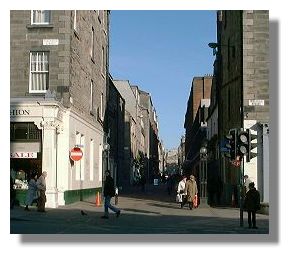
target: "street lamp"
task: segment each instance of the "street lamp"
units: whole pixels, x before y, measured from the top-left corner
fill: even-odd
[[[217,52],[216,48],[220,46],[219,45],[218,43],[214,43],[212,42],[208,44],[209,47],[213,49],[213,55],[216,55]]]
[[[206,146],[202,146],[200,149],[200,206],[208,206],[207,201],[207,150]]]

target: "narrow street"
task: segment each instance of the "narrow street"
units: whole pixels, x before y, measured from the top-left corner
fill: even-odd
[[[11,233],[14,234],[269,234],[269,216],[260,214],[257,214],[257,223],[258,229],[248,229],[246,212],[244,215],[244,227],[239,227],[239,209],[226,207],[220,208],[199,208],[191,210],[186,206],[182,210],[174,201],[174,196],[169,196],[166,192],[166,185],[159,186],[149,186],[144,194],[138,187],[134,189],[133,194],[122,194],[119,198],[119,202],[118,206],[122,211],[120,217],[116,218],[115,214],[110,213],[110,218],[107,220],[100,218],[103,214],[103,206],[97,207],[94,200],[79,202],[68,205],[55,209],[47,209],[47,213],[37,213],[35,206],[29,212],[24,211],[23,207],[16,207],[11,210]],[[86,215],[81,215],[81,210],[85,211]]]

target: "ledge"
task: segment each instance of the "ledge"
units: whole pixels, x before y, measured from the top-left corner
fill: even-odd
[[[26,26],[28,29],[32,29],[43,28],[52,28],[55,26],[52,24],[30,24]]]

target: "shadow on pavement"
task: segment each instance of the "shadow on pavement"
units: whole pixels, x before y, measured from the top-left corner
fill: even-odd
[[[25,235],[21,236],[23,241],[38,242],[53,241],[70,241],[69,238],[60,238],[49,240],[48,234],[59,234],[63,235],[68,234],[183,234],[222,235],[227,234],[232,235],[243,234],[241,235],[252,234],[259,235],[257,241],[269,241],[269,224],[268,220],[257,220],[258,229],[254,230],[243,227],[239,227],[239,222],[238,218],[227,218],[196,216],[162,215],[156,213],[146,214],[138,214],[143,210],[131,209],[124,209],[118,219],[114,213],[110,213],[110,219],[100,219],[104,212],[85,210],[88,215],[82,216],[79,209],[53,209],[44,214],[40,214],[35,211],[20,214],[10,220],[10,230],[11,234],[38,234],[43,236],[35,235],[31,237]],[[254,242],[254,237],[250,236],[244,240]],[[214,241],[214,238],[203,236],[208,241]],[[139,213],[126,213],[127,210]],[[89,240],[89,238],[85,239],[80,237],[81,241]],[[243,238],[236,238],[237,241]],[[190,241],[195,240],[191,238]]]

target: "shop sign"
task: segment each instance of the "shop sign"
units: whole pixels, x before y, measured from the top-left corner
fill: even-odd
[[[30,110],[26,109],[11,109],[10,112],[10,116],[17,116],[30,115]]]
[[[16,159],[18,158],[22,159],[20,158],[26,159],[33,158],[37,158],[37,152],[11,152],[10,154],[10,158],[14,158]]]
[[[43,45],[59,45],[59,40],[57,39],[43,39]]]
[[[264,106],[264,100],[249,100],[249,106]]]
[[[31,116],[35,117],[36,116],[41,116],[43,115],[43,111],[41,106],[40,108],[39,105],[34,107],[29,106],[25,107],[26,106],[20,107],[13,107],[15,106],[10,107],[10,117],[24,117]]]

